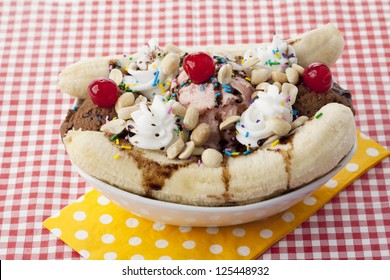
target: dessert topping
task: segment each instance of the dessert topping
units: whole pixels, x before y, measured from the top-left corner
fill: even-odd
[[[186,111],[183,121],[183,123],[185,126],[187,130],[192,130],[197,126],[199,119],[199,111],[194,107],[190,106]]]
[[[220,123],[219,128],[221,130],[226,130],[231,128],[235,126],[236,122],[238,122],[240,118],[240,116],[239,116],[234,115],[229,117],[222,122]]]
[[[298,74],[301,76],[303,75],[304,69],[303,67],[295,63],[293,63],[291,67],[292,68],[296,70],[297,70]]]
[[[288,81],[287,76],[285,73],[277,72],[278,71],[273,71],[271,74],[272,80],[275,82],[279,82],[281,84],[286,83]]]
[[[178,138],[167,150],[167,156],[169,159],[173,159],[180,154],[183,149],[185,148],[185,144],[182,138]]]
[[[119,118],[126,120],[131,119],[131,114],[136,111],[140,109],[140,107],[139,103],[131,106],[125,107],[122,108],[117,111],[118,117]]]
[[[211,133],[211,128],[209,124],[205,123],[199,123],[192,132],[190,138],[193,142],[194,142],[195,146],[201,146],[205,144],[209,138]]]
[[[285,70],[287,79],[289,83],[296,85],[298,83],[299,79],[299,72],[294,68],[290,67]]]
[[[301,116],[299,117],[293,121],[292,125],[291,125],[292,130],[293,130],[303,125],[309,118],[306,116]]]
[[[176,118],[172,112],[172,105],[175,101],[173,100],[167,101],[161,96],[156,96],[153,100],[152,104],[149,108],[145,102],[140,102],[140,109],[131,114],[133,121],[129,121],[130,125],[130,132],[135,134],[129,138],[131,144],[139,148],[146,149],[159,150],[167,146],[173,140]]]
[[[271,73],[269,70],[265,69],[254,69],[251,73],[251,82],[253,85],[257,85],[262,83],[265,82],[270,79],[271,75]]]
[[[87,91],[93,103],[98,106],[104,108],[108,108],[114,106],[119,96],[118,88],[115,82],[108,78],[98,78],[90,83],[87,89]]]
[[[218,82],[221,84],[227,84],[231,81],[232,77],[233,70],[232,65],[228,64],[225,64],[219,69],[218,74]]]
[[[133,105],[135,100],[134,94],[130,92],[125,92],[119,97],[115,105],[115,111],[118,113],[119,110],[123,108],[128,107]]]
[[[162,60],[159,68],[162,73],[166,75],[168,75],[175,74],[176,72],[179,68],[180,61],[180,57],[178,54],[174,53],[168,53]]]
[[[123,73],[117,68],[115,68],[111,70],[109,74],[109,78],[114,81],[117,85],[121,84],[123,80]]]
[[[215,65],[214,61],[212,57],[206,53],[202,52],[196,52],[198,53],[193,53],[186,56],[183,62],[183,68],[189,77],[194,83],[199,84],[203,83],[207,81],[214,76],[215,72]]]
[[[178,156],[179,159],[189,159],[187,158],[191,157],[193,150],[194,152],[195,147],[195,143],[192,141],[187,141],[184,148]]]
[[[179,55],[176,53],[165,53],[158,45],[157,41],[153,40],[150,40],[147,46],[142,47],[139,51],[141,54],[136,63],[133,62],[125,69],[129,75],[125,75],[121,84],[125,90],[125,91],[140,92],[150,100],[152,100],[155,95],[161,95],[165,93],[165,90],[169,88],[169,84],[168,81],[174,77],[179,67],[180,59]]]
[[[253,149],[262,145],[260,140],[270,137],[277,131],[283,135],[287,126],[284,122],[287,122],[291,129],[291,124],[293,119],[291,97],[287,93],[283,92],[279,93],[278,87],[271,85],[267,87],[267,92],[258,94],[258,97],[241,116],[240,121],[235,125],[238,132],[236,139],[242,144]],[[272,119],[278,119],[283,122],[283,128],[277,130],[274,126],[277,124]]]
[[[279,72],[284,72],[286,68],[291,66],[293,63],[297,63],[297,59],[295,53],[295,51],[292,46],[288,45],[286,41],[284,41],[276,35],[274,35],[272,43],[258,48],[246,51],[244,55],[244,63],[251,58],[256,57],[260,60],[256,65],[270,70],[275,70]]]
[[[311,90],[318,93],[323,93],[329,90],[333,84],[331,71],[330,71],[329,67],[324,64],[320,63],[313,63],[306,68],[303,73],[303,78],[304,82],[310,90]]]
[[[100,131],[112,134],[118,134],[122,132],[125,128],[126,126],[126,122],[122,119],[114,119],[116,120],[112,120],[104,124],[100,129]]]
[[[222,163],[223,159],[223,155],[218,151],[214,149],[209,148],[204,151],[201,156],[202,161],[206,166],[211,167],[220,167]]]

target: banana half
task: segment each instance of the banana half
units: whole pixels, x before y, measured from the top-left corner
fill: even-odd
[[[256,202],[288,191],[297,188],[322,176],[333,169],[352,148],[356,140],[354,116],[349,108],[343,105],[335,103],[331,103],[321,108],[316,117],[309,120],[291,136],[273,147],[266,149],[260,149],[246,156],[224,158],[223,166],[216,168],[208,167],[195,161],[170,160],[163,154],[159,152],[138,149],[122,150],[105,136],[103,132],[85,131],[69,131],[63,141],[67,151],[73,163],[88,174],[121,189],[140,195],[167,201],[183,204],[209,206],[238,205]]]

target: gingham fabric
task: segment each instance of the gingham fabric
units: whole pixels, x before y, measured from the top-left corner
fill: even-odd
[[[133,52],[151,38],[157,38],[162,46],[169,41],[183,46],[215,44],[253,43],[270,41],[274,32],[286,38],[329,22],[335,23],[344,35],[346,46],[342,56],[331,70],[338,82],[352,92],[358,128],[389,150],[390,144],[389,98],[390,68],[387,57],[390,46],[390,3],[386,1],[189,1],[72,1],[0,1],[0,153],[1,157],[0,186],[0,259],[81,259],[80,255],[42,227],[42,221],[85,193],[89,188],[72,167],[59,138],[59,127],[73,100],[59,92],[56,85],[58,74],[64,67],[82,58]],[[271,247],[259,259],[390,259],[390,208],[389,204],[390,162],[386,159],[359,179],[293,232]]]

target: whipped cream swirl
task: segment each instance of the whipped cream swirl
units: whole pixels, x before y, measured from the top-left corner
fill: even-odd
[[[152,100],[155,95],[161,95],[165,90],[163,84],[167,77],[159,70],[159,66],[163,57],[163,50],[158,46],[158,42],[152,39],[148,42],[148,46],[141,47],[138,51],[141,55],[137,60],[136,65],[138,69],[134,69],[130,67],[127,68],[127,72],[131,75],[124,75],[123,81],[126,86],[133,91],[140,92],[150,100]]]
[[[259,94],[258,97],[241,116],[240,120],[236,125],[236,129],[238,132],[236,139],[242,144],[248,147],[253,148],[261,146],[262,140],[271,136],[274,134],[267,126],[267,121],[276,118],[283,119],[291,124],[293,119],[292,109],[292,105],[290,101],[290,96],[286,93],[279,93],[278,87],[272,85],[268,87],[267,92]]]
[[[256,49],[252,49],[245,52],[244,57],[244,61],[252,57],[256,57],[260,59],[260,62],[256,65],[262,68],[268,69],[272,71],[275,70],[280,72],[284,72],[286,68],[291,66],[292,64],[297,63],[297,59],[294,48],[285,41],[276,35],[274,35],[272,43],[267,45],[264,45]]]
[[[142,102],[140,105],[140,109],[131,114],[133,121],[128,121],[131,126],[130,132],[136,134],[129,138],[130,143],[135,146],[142,149],[156,150],[160,150],[170,144],[174,137],[174,130],[176,127],[176,118],[172,112],[172,106],[175,101],[171,100],[168,101],[161,96],[156,96],[153,100],[152,104],[149,108],[146,103]]]

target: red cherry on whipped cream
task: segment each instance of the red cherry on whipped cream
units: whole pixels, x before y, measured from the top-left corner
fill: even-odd
[[[210,78],[214,76],[215,72],[215,65],[214,61],[212,57],[206,53],[202,52],[193,53],[188,55],[184,58],[183,65],[184,70],[192,81],[197,84],[203,83],[210,79]]]
[[[98,78],[91,82],[87,89],[87,91],[91,99],[94,104],[100,107],[107,108],[112,107],[116,102],[119,96],[118,88],[115,82],[110,79],[106,78]]]
[[[303,75],[303,80],[307,87],[311,90],[317,93],[323,93],[327,91],[331,88],[333,82],[332,77],[331,71],[330,71],[329,67],[324,64],[320,63],[315,63],[311,64],[304,70]]]

